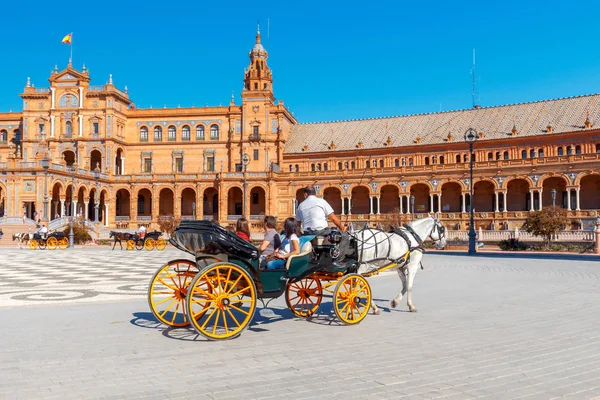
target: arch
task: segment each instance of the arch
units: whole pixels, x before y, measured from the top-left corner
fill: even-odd
[[[227,196],[227,211],[228,217],[233,216],[236,218],[243,215],[243,193],[242,189],[236,186],[234,186],[229,188]]]
[[[350,190],[351,196],[351,205],[350,209],[352,214],[370,214],[370,200],[371,202],[370,194],[371,192],[369,187],[358,185]]]
[[[558,147],[557,150],[557,155],[559,156],[563,156],[564,154],[564,148],[562,147]]]
[[[474,184],[478,184],[477,183],[486,181],[490,183],[493,186],[494,190],[499,188],[496,181],[492,179],[488,178],[478,178],[480,179],[474,178]]]
[[[71,108],[78,107],[79,104],[78,99],[75,95],[68,93],[62,96],[59,101],[59,107],[64,108]]]
[[[8,142],[8,132],[6,129],[2,129],[1,131],[0,129],[0,144],[7,144]]]
[[[182,141],[190,141],[191,139],[191,133],[190,126],[188,125],[184,125],[182,128]]]
[[[219,140],[219,127],[217,124],[213,124],[210,128],[210,139],[213,140]]]
[[[90,171],[94,171],[97,165],[100,171],[102,171],[103,167],[102,162],[102,155],[100,151],[96,149],[95,149],[91,151],[90,156],[90,162],[89,169]]]
[[[567,192],[566,188],[568,184],[569,180],[563,176],[559,175],[554,176],[546,177],[543,182],[537,182],[542,188],[542,207],[546,206],[550,206],[553,204],[552,199],[552,190],[556,190],[556,195],[555,202],[556,206],[566,208],[567,204]]]
[[[351,168],[352,170],[356,169],[356,163],[357,162],[353,161],[351,163]]]
[[[430,165],[430,161],[428,156],[427,155],[424,159],[424,165]]]
[[[410,192],[411,191],[413,186],[418,185],[423,185],[427,186],[428,190],[433,193],[434,189],[430,182],[426,181],[413,181],[415,182],[410,182],[406,190],[408,192]]]
[[[137,191],[137,216],[152,216],[152,192],[147,188],[143,188]]]
[[[379,204],[380,208],[379,212],[387,214],[392,213],[397,214],[399,211],[399,206],[400,196],[399,198],[400,189],[397,185],[393,184],[385,184],[379,189],[380,195]]]
[[[396,188],[399,194],[402,190],[401,186],[396,183],[392,182],[383,182],[385,183],[381,183],[374,192],[374,194],[379,195],[381,195],[384,187],[389,186]]]
[[[174,191],[170,188],[162,188],[159,193],[159,216],[174,216]]]
[[[219,220],[219,201],[218,190],[213,187],[209,187],[204,190],[202,195],[203,207],[203,218],[209,220]]]
[[[495,209],[495,184],[488,180],[481,180],[474,183],[473,190],[473,210],[479,212],[493,212]]]
[[[461,163],[461,158],[460,154],[457,154],[455,157],[455,163]]]
[[[160,126],[155,126],[154,131],[154,140],[155,142],[159,142],[162,141],[162,127]]]
[[[459,182],[454,181],[450,181],[445,183],[441,187],[441,195],[442,203],[441,208],[442,212],[461,212],[462,198],[461,200],[463,187]]]
[[[582,150],[580,145],[576,145],[575,148],[575,154],[582,154]]]
[[[600,175],[596,174],[589,174],[584,176],[580,180],[580,208],[586,210],[594,209],[595,210],[600,210]]]
[[[531,186],[529,180],[522,178],[515,178],[507,182],[507,193],[506,195],[507,199],[506,203],[507,211],[528,211],[530,204],[530,198],[529,191]]]
[[[342,204],[341,191],[339,188],[330,186],[323,190],[323,198],[330,204],[334,211],[337,215],[341,215],[342,211]]]
[[[61,198],[64,187],[60,181],[56,181],[51,184],[50,199],[50,215],[48,216],[50,220],[54,219],[57,217],[62,217],[64,214],[64,208],[62,207]]]
[[[181,191],[181,195],[180,208],[182,217],[186,216],[190,216],[196,219],[196,191],[192,188],[187,187]]]
[[[130,216],[131,205],[130,204],[131,196],[129,190],[121,188],[117,190],[115,197],[115,216]]]
[[[543,148],[539,148],[537,152],[538,159],[539,158],[544,158],[544,150]]]
[[[509,153],[508,151],[504,151],[503,155],[503,159],[505,160],[509,160]]]
[[[90,190],[88,204],[88,210],[87,214],[90,221],[95,221],[95,216],[96,210],[95,206],[97,200],[99,205],[98,210],[98,218],[99,222],[101,220],[100,215],[100,195],[98,195],[98,199],[96,198],[97,188],[96,189],[95,187]]]
[[[5,215],[6,211],[5,199],[7,191],[5,186],[1,181],[0,184],[0,217],[2,217]]]
[[[596,153],[600,153],[600,143],[596,143],[595,146],[595,151]]]
[[[249,215],[253,216],[260,215],[266,215],[266,192],[264,188],[260,186],[254,186],[250,191],[250,206]]]
[[[342,170],[342,162],[338,162],[338,170]]]
[[[65,135],[68,136],[72,136],[73,132],[73,128],[72,121],[66,121],[65,126]]]
[[[419,182],[421,183],[417,183],[411,184],[409,191],[411,196],[414,196],[414,213],[424,213],[428,212],[431,208],[431,201],[430,194],[432,189],[429,183]]]
[[[140,127],[140,142],[148,142],[148,128],[147,126],[144,126]]]

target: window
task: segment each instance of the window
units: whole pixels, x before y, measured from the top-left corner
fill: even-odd
[[[183,158],[181,157],[179,157],[175,159],[175,172],[180,173],[184,172],[183,171]]]
[[[400,162],[399,159],[396,158],[394,161],[394,163],[395,167],[399,167],[400,166]]]
[[[315,163],[311,164],[311,171],[314,172],[315,170],[315,164],[313,164]]]
[[[338,170],[342,170],[342,162],[338,162]]]
[[[205,140],[205,130],[203,125],[198,125],[196,128],[196,140]]]
[[[243,165],[241,163],[237,163],[236,165],[235,163],[235,172],[242,172],[243,170]]]
[[[69,108],[74,107],[78,107],[78,98],[71,94],[67,94],[63,96],[62,96],[60,100],[59,101],[59,107],[64,107]]]
[[[461,162],[461,158],[460,155],[456,155],[455,160],[456,163],[460,163]]]
[[[138,196],[137,209],[137,213],[140,214],[144,214],[144,203],[145,201],[143,196],[139,195]]]
[[[146,127],[141,127],[140,130],[140,142],[147,142],[148,140],[148,128]]]
[[[258,83],[254,83],[254,89],[257,90],[258,90]]]
[[[253,135],[256,137],[258,137],[259,133],[259,127],[257,126],[253,126]]]
[[[345,162],[344,163],[344,169],[348,170],[349,164],[347,161]]]
[[[558,156],[563,156],[564,154],[564,149],[561,147],[559,147],[557,152]]]
[[[168,141],[176,141],[176,130],[175,126],[172,125],[168,127]]]
[[[99,124],[98,122],[94,122],[93,125],[93,132],[94,134],[98,134],[99,132]]]
[[[326,163],[324,163],[323,166],[324,171],[328,171],[328,164]]]
[[[501,154],[500,152],[496,152],[496,160],[501,160]]]
[[[409,166],[413,166],[414,164],[413,158],[409,158]]]
[[[206,158],[207,162],[206,170],[209,172],[214,172],[215,170],[215,160],[214,156],[209,156]]]
[[[162,141],[162,127],[158,126],[154,128],[154,141]]]
[[[254,161],[259,160],[259,150],[255,149],[254,151],[253,149],[253,159],[256,160]]]
[[[539,148],[541,149],[538,149],[538,158],[543,158],[544,156],[544,152],[543,148]]]
[[[299,172],[299,165],[296,164],[295,167],[295,172]]]
[[[44,135],[45,133],[45,125],[43,124],[39,124],[39,131],[40,135]]]
[[[488,154],[488,161],[493,161],[493,154],[494,153],[490,152]]]
[[[577,145],[575,149],[575,153],[577,154],[581,154],[582,153],[581,148],[581,146]]]
[[[424,161],[425,165],[429,165],[430,163],[429,157],[425,157]]]
[[[440,164],[444,164],[444,160],[445,162],[444,157],[445,156],[440,156],[440,161],[439,159]]]
[[[383,160],[379,160],[379,164],[380,168],[383,168],[384,166],[384,160],[382,159]]]
[[[600,143],[599,143],[595,145],[595,147],[596,153],[600,153]]]
[[[8,134],[7,130],[1,130],[0,133],[0,143],[5,144],[7,143],[8,139]]]
[[[259,204],[259,193],[255,192],[253,193],[252,194],[252,204],[257,205]]]
[[[210,139],[213,140],[219,140],[219,129],[218,125],[214,124],[210,126]]]
[[[573,151],[572,146],[568,146],[567,149],[567,155],[572,155],[573,153]]]
[[[66,124],[66,135],[71,136],[72,134],[72,123],[71,121],[67,121]]]
[[[526,150],[522,150],[521,155],[522,159],[526,159],[527,157],[527,152]]]
[[[504,160],[508,160],[509,158],[509,154],[506,150],[503,154]]]
[[[356,164],[353,160],[351,163],[351,169],[355,169],[356,168]]]
[[[152,172],[152,158],[150,157],[146,157],[148,158],[144,158],[143,168],[143,172],[148,173]]]
[[[366,168],[369,169],[370,167],[370,161],[366,161]]]
[[[182,129],[182,140],[185,141],[190,141],[190,128],[188,125],[184,125]]]

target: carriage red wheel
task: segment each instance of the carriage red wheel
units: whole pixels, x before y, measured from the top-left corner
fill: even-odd
[[[322,300],[323,289],[320,280],[308,277],[295,281],[289,281],[286,289],[285,296],[286,304],[293,314],[299,317],[306,318],[314,314],[318,309]]]

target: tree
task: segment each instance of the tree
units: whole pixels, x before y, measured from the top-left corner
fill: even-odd
[[[567,214],[563,208],[552,206],[544,208],[540,211],[531,212],[525,223],[525,227],[527,232],[544,238],[546,246],[549,246],[553,235],[555,235],[565,227],[568,223]]]
[[[179,218],[175,218],[171,215],[168,215],[164,216],[160,216],[158,220],[158,222],[159,228],[161,232],[166,232],[169,237],[171,236],[171,235],[175,230],[179,224],[181,220]]]
[[[386,214],[382,214],[382,223],[385,225],[389,225],[389,227],[393,229],[402,227],[404,223],[402,219],[403,215],[399,214],[399,208],[394,208],[391,212]]]
[[[84,219],[79,217],[73,220],[74,244],[82,244],[91,241],[91,237],[89,231],[92,229],[86,225]],[[70,231],[70,226],[66,226],[68,227],[63,231],[67,237],[69,237]]]

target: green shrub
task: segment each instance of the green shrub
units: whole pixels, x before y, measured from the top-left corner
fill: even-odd
[[[522,242],[517,239],[512,238],[510,239],[500,241],[498,245],[501,250],[506,251],[522,251],[527,250],[529,246],[525,243]]]
[[[88,232],[90,228],[87,227],[82,219],[78,218],[73,221],[74,243],[77,244],[83,244],[87,242],[91,241],[91,237]],[[70,225],[64,231],[65,235],[69,238],[70,230]]]

